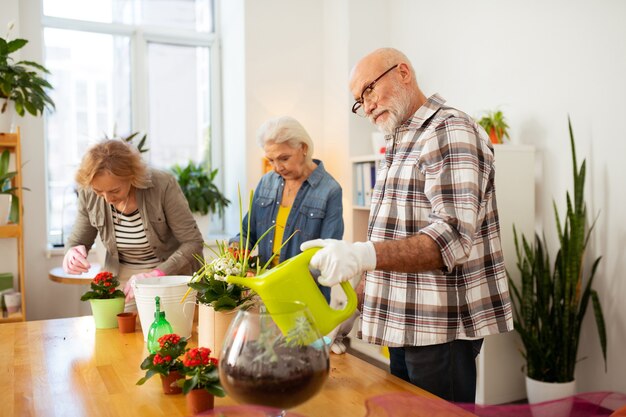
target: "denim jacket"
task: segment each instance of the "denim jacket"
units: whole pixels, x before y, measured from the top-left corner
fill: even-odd
[[[314,159],[318,166],[303,183],[297,194],[289,214],[282,239],[287,239],[294,231],[298,231],[281,250],[280,257],[281,262],[300,253],[300,243],[313,239],[324,238],[343,239],[344,225],[342,215],[342,189],[336,180],[326,171],[322,162]],[[280,175],[273,171],[262,177],[256,189],[253,199],[250,236],[250,249],[254,246],[259,238],[275,223],[279,205],[281,201],[285,182]],[[260,242],[258,246],[258,251],[261,262],[265,263],[272,256],[274,234],[272,229]],[[247,221],[248,213],[243,220],[242,228],[244,240],[247,232]],[[229,241],[239,243],[239,234]]]

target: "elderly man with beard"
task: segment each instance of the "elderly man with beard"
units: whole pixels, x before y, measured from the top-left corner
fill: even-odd
[[[361,59],[351,71],[350,89],[355,99],[351,112],[367,118],[386,134],[386,155],[378,170],[376,185],[373,191],[367,241],[353,243],[337,240],[319,239],[303,243],[302,248],[322,247],[311,260],[311,267],[321,270],[320,283],[331,286],[364,273],[364,300],[358,337],[370,343],[389,347],[391,373],[449,401],[474,403],[476,387],[475,359],[480,351],[484,337],[513,330],[512,311],[501,247],[495,189],[494,153],[487,134],[470,116],[445,104],[445,100],[436,94],[426,98],[418,86],[413,67],[405,55],[398,50],[386,48],[374,51]]]

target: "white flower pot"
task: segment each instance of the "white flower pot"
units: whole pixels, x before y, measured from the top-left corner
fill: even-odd
[[[193,216],[201,233],[203,237],[204,241],[208,241],[209,232],[211,220],[211,216],[207,214],[208,215],[201,215],[197,213],[193,213]]]
[[[527,397],[533,417],[565,417],[569,416],[573,405],[573,396],[576,392],[575,381],[564,383],[551,383],[535,380],[526,376],[526,383]]]
[[[13,101],[9,101],[5,112],[0,112],[0,132],[5,133],[16,132],[16,114]],[[5,99],[0,99],[0,110],[4,104]]]
[[[221,352],[224,339],[228,329],[238,310],[224,311],[216,312],[212,307],[205,304],[199,304],[198,319],[198,346],[209,348],[213,352],[213,356],[218,357]]]
[[[0,194],[0,226],[7,224],[10,211],[11,204],[11,200],[12,196],[8,194]]]

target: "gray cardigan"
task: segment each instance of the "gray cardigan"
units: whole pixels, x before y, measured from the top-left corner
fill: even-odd
[[[146,189],[136,189],[136,199],[148,241],[155,254],[162,262],[156,267],[168,275],[192,275],[199,267],[198,261],[194,258],[194,254],[202,256],[203,238],[192,215],[187,202],[175,178],[170,173],[150,168],[150,183]],[[99,233],[106,249],[106,258],[104,270],[117,274],[119,270],[119,261],[110,205],[102,198],[97,196],[91,188],[86,188],[79,191],[79,205],[76,221],[67,243],[67,249],[83,244],[89,251]]]

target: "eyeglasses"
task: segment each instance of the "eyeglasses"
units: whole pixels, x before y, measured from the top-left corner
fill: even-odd
[[[360,96],[360,99],[356,100],[352,107],[352,112],[357,115],[361,117],[365,117],[364,101],[367,100],[371,102],[378,100],[378,97],[374,89],[376,83],[392,70],[396,68],[400,64],[396,64],[387,70],[378,77],[368,85],[364,88]]]

